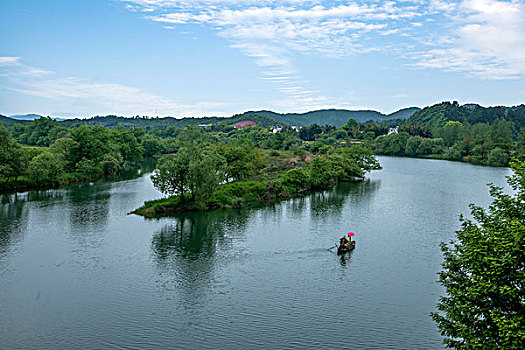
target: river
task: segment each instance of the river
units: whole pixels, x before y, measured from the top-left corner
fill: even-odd
[[[386,157],[378,157],[384,170],[371,172],[363,182],[341,184],[333,190],[251,209],[194,213],[159,219],[149,219],[127,214],[147,200],[160,197],[147,176],[121,182],[76,185],[68,188],[0,196],[0,349],[298,349],[442,349],[440,333],[429,316],[443,290],[436,282],[442,259],[439,242],[450,240],[460,226],[458,215],[469,213],[468,203],[488,205],[490,198],[486,184],[490,182],[503,186],[510,170],[443,161]],[[347,231],[355,231],[356,248],[349,256],[339,257],[328,249]]]

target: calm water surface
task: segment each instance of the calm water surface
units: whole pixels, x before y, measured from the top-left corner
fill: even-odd
[[[146,201],[160,196],[147,176],[123,182],[76,186],[72,188],[2,196],[0,206],[0,349],[245,349],[306,348],[391,349],[442,349],[439,333],[429,315],[443,289],[435,282],[442,258],[438,243],[450,239],[459,227],[458,214],[467,213],[469,202],[486,205],[490,202],[487,182],[503,185],[511,170],[440,161],[379,157],[384,170],[371,173],[365,182],[340,185],[334,190],[255,209],[192,214],[154,220],[126,214]],[[329,250],[342,234],[350,230],[356,232],[357,247],[349,257],[341,258]]]

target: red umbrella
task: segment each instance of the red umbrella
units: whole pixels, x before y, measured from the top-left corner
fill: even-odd
[[[356,235],[352,232],[348,232],[348,236],[352,237]]]

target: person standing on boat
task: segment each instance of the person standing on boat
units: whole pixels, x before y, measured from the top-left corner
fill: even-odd
[[[347,237],[345,236],[343,236],[340,241],[341,245],[341,246],[348,247],[349,243],[350,243]]]

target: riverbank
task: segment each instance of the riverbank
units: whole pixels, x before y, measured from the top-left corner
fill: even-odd
[[[36,182],[24,176],[19,177],[19,178],[10,182],[6,182],[0,183],[0,194],[18,192],[32,190],[48,189],[52,189],[70,185],[72,184],[98,180],[102,178],[102,175],[95,177],[90,177],[82,174],[76,173],[68,173],[56,180],[39,182]]]
[[[156,158],[145,158],[142,162],[138,162],[130,165],[120,170],[119,174],[111,176],[105,176],[101,174],[88,175],[76,172],[70,173],[65,173],[58,176],[56,180],[36,181],[31,179],[26,176],[20,176],[16,179],[8,182],[0,182],[0,194],[4,194],[34,190],[43,190],[60,188],[79,183],[107,181],[118,181],[131,179],[154,170],[157,160]]]
[[[457,163],[461,163],[474,165],[490,167],[499,168],[509,168],[509,163],[503,164],[489,164],[485,162],[467,157],[456,159],[451,159],[442,154],[433,154],[417,156],[399,155],[394,155],[377,153],[374,155],[379,156],[396,157],[403,158],[422,159],[437,160],[448,161]]]

